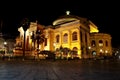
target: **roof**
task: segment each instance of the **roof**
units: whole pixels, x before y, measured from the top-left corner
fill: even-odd
[[[88,19],[80,17],[79,16],[71,15],[66,12],[66,15],[65,15],[58,17],[58,20],[57,18],[54,22],[53,20],[53,25],[58,25],[70,22],[77,20],[81,20],[84,21]]]

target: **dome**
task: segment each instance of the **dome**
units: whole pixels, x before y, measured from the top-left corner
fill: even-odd
[[[66,11],[66,15],[61,16],[53,22],[53,25],[58,25],[70,22],[83,19],[83,18],[76,16],[68,14],[71,12]]]

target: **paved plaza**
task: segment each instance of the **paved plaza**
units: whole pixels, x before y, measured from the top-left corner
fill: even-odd
[[[118,60],[89,60],[91,61],[85,60],[68,60],[70,61],[64,60],[60,60],[52,61],[54,60],[47,61],[49,60],[32,61],[2,61],[1,59],[0,64],[0,80],[120,80],[120,61]]]

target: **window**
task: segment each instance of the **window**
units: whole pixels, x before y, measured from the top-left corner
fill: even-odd
[[[77,47],[73,47],[73,50],[76,51],[79,49]]]
[[[73,47],[72,54],[72,55],[76,55],[77,57],[78,48],[77,47]]]
[[[77,40],[77,32],[73,32],[72,35],[72,40],[74,40],[72,41]]]
[[[59,43],[59,38],[60,38],[58,34],[56,37],[56,43]]]
[[[95,47],[96,45],[95,40],[92,40],[91,45],[91,46]]]
[[[102,47],[103,45],[103,41],[101,40],[99,40],[99,46]]]
[[[66,43],[68,42],[68,34],[66,32],[63,37],[63,42]]]
[[[106,46],[108,46],[108,41],[105,42]]]

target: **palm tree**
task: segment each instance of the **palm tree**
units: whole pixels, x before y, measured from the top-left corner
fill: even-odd
[[[31,38],[33,43],[33,46],[32,50],[35,50],[35,43],[36,39],[35,38],[35,34],[33,30]]]
[[[43,43],[45,39],[45,37],[43,33],[43,30],[37,30],[36,33],[36,37],[37,45],[37,49],[39,49],[39,45]]]

